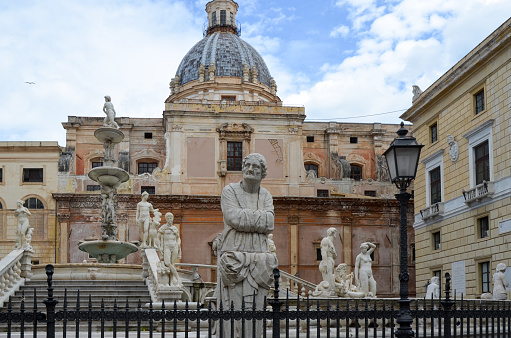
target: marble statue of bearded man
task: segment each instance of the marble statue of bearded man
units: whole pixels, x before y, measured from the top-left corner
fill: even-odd
[[[223,190],[221,197],[221,205],[224,222],[224,229],[222,233],[222,243],[218,256],[218,280],[216,292],[219,307],[221,301],[224,309],[229,309],[232,303],[235,310],[240,310],[242,306],[242,299],[245,303],[245,308],[252,309],[255,301],[256,310],[263,310],[264,300],[273,282],[273,270],[278,265],[276,255],[269,252],[267,235],[274,230],[274,210],[272,197],[268,191],[259,185],[261,181],[266,175],[267,167],[264,157],[254,152],[244,158],[242,167],[243,177],[241,182],[228,184]],[[241,320],[234,323],[234,335],[238,337],[242,336]],[[231,336],[231,323],[224,323],[224,333],[226,337]],[[262,321],[258,321],[256,329],[256,337],[260,337],[263,329]],[[252,325],[246,325],[245,337],[252,337]]]

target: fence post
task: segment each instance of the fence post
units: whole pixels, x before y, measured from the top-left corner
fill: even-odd
[[[43,300],[43,302],[46,306],[46,313],[47,311],[46,319],[47,331],[46,329],[47,334],[47,338],[55,338],[55,308],[58,301],[53,298],[53,293],[52,278],[54,271],[54,266],[50,264],[45,266],[45,270],[47,277],[48,291],[48,295],[47,299]]]
[[[272,307],[272,316],[273,322],[272,333],[272,337],[277,338],[275,337],[280,337],[280,309],[283,303],[282,301],[279,301],[279,284],[280,272],[278,268],[273,269],[274,281],[274,298],[271,300],[269,302]]]
[[[445,274],[446,283],[445,290],[445,295],[446,293],[445,299],[441,301],[441,304],[443,308],[444,316],[444,337],[446,338],[450,338],[451,336],[451,325],[452,311],[452,307],[454,303],[450,298],[450,292],[451,284],[450,286],[451,279],[450,275],[447,271]]]

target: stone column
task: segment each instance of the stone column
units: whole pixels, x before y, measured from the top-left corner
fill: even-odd
[[[59,234],[58,241],[59,251],[58,249],[59,254],[56,258],[56,261],[60,263],[68,263],[68,233],[70,213],[58,213],[57,215],[59,230]]]

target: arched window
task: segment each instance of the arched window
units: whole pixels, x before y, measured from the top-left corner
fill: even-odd
[[[361,167],[357,165],[353,165],[352,163],[351,168],[351,178],[357,181],[360,181],[362,178],[362,167]]]
[[[45,239],[45,234],[47,214],[43,203],[41,200],[35,197],[30,197],[25,200],[24,206],[30,210],[31,215],[29,218],[29,222],[30,226],[34,229],[33,235],[33,239]]]
[[[319,177],[318,165],[311,163],[305,163],[304,165],[305,169],[307,172],[311,170],[315,172],[316,173],[316,177]]]

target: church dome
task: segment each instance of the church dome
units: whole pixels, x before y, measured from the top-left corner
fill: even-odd
[[[253,75],[254,66],[257,70],[257,81],[269,87],[271,86],[271,76],[263,58],[253,47],[243,40],[236,33],[216,31],[206,36],[194,46],[191,49],[182,60],[176,73],[179,77],[180,86],[199,79],[199,69],[202,64],[205,69],[205,81],[209,81],[209,68],[212,63],[215,67],[215,76],[220,77],[238,77],[243,79],[244,75],[244,69]]]

